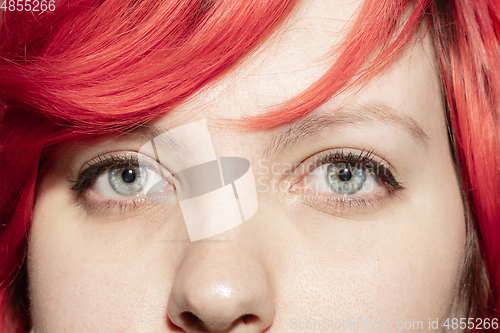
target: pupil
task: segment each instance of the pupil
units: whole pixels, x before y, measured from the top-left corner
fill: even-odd
[[[122,175],[122,179],[126,182],[128,183],[132,183],[135,180],[136,176],[134,171],[130,169],[126,169],[128,170],[123,171]]]
[[[350,171],[346,168],[339,171],[339,179],[343,181],[347,181],[351,179],[352,175]]]

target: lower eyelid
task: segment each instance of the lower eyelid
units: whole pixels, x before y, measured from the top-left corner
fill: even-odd
[[[386,187],[381,187],[368,195],[356,196],[333,195],[328,193],[322,193],[315,195],[311,195],[305,192],[297,192],[299,202],[316,210],[330,215],[339,216],[348,216],[352,213],[364,213],[371,212],[377,208],[389,198],[390,192]]]
[[[97,198],[95,193],[88,192],[83,194],[82,199],[78,205],[78,207],[85,209],[89,212],[93,212],[97,213],[110,211],[114,211],[118,208],[120,212],[127,212],[125,211],[136,209],[147,204],[145,198],[135,197],[137,198],[129,198],[129,200],[119,200],[109,199]]]

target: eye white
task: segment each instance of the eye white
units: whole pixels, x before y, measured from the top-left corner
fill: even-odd
[[[106,198],[120,198],[133,197],[145,194],[150,188],[163,179],[163,177],[157,172],[143,165],[140,166],[128,167],[125,162],[122,166],[112,167],[100,173],[94,180],[91,189],[100,196]],[[132,182],[128,182],[123,178],[123,171],[129,169],[134,170],[133,171],[135,178]]]

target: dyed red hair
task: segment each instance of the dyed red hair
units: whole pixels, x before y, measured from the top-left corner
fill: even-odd
[[[130,130],[163,114],[219,78],[251,52],[287,18],[296,1],[260,0],[229,1],[225,0],[128,1],[108,0],[56,0],[54,12],[39,13],[3,11],[0,21],[0,150],[3,175],[0,179],[0,314],[0,332],[22,332],[29,328],[26,292],[25,257],[29,228],[38,181],[59,144],[116,134]],[[499,318],[500,314],[494,307],[500,304],[500,223],[500,122],[499,118],[500,86],[500,4],[495,1],[449,0],[366,0],[344,42],[335,47],[336,57],[329,71],[300,95],[262,116],[243,120],[245,128],[266,129],[299,119],[345,89],[361,85],[394,60],[424,25],[434,36],[448,109],[450,133],[458,164],[466,209],[470,214],[484,259],[492,292],[484,285],[483,292],[472,292],[471,314],[482,317]],[[480,270],[478,265],[467,282],[478,283]],[[409,9],[412,15],[402,20],[402,14]]]

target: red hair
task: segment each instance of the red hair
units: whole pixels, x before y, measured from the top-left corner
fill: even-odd
[[[38,14],[27,12],[3,12],[0,21],[0,152],[5,177],[0,177],[0,313],[5,313],[6,321],[0,314],[0,332],[21,332],[29,327],[26,298],[15,291],[26,290],[25,256],[28,232],[38,180],[58,144],[128,131],[165,113],[223,75],[251,52],[287,18],[297,0],[238,1],[182,0],[167,2],[153,1],[83,0],[56,0],[55,11]],[[244,120],[243,125],[248,128],[266,129],[299,119],[342,91],[364,83],[394,60],[425,24],[434,35],[449,114],[451,136],[457,157],[465,201],[477,231],[493,294],[490,300],[487,293],[478,295],[475,314],[482,317],[499,318],[500,314],[493,306],[500,304],[500,264],[500,204],[500,129],[498,109],[500,86],[500,6],[494,1],[449,0],[366,0],[344,41],[335,48],[336,59],[325,75],[298,96],[264,115]],[[402,21],[403,13],[409,8],[411,15]]]

